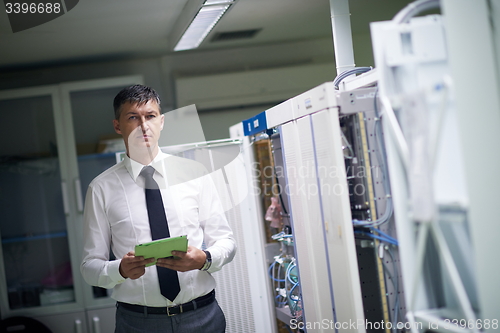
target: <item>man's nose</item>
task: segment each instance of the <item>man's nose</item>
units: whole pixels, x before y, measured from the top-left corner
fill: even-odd
[[[140,120],[140,126],[143,132],[147,131],[147,130],[149,127],[147,121],[145,117],[141,117]]]

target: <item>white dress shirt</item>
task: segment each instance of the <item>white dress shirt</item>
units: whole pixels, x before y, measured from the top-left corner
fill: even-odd
[[[208,293],[215,288],[215,279],[209,274],[219,270],[233,259],[236,249],[234,238],[226,219],[214,185],[206,170],[200,163],[190,160],[166,154],[160,151],[151,164],[155,168],[154,179],[159,185],[165,209],[171,237],[187,235],[189,245],[210,251],[212,258],[212,265],[208,271],[193,270],[186,272],[178,272],[181,290],[173,303],[161,295],[155,266],[146,267],[146,274],[135,280],[123,278],[118,269],[123,256],[134,249],[135,245],[152,241],[146,204],[143,176],[138,175],[145,166],[127,157],[121,162],[102,173],[91,182],[87,191],[84,214],[84,244],[81,271],[86,282],[94,286],[114,289],[111,297],[122,302],[151,306],[169,306],[173,304],[181,304]],[[109,260],[110,248],[118,260]]]

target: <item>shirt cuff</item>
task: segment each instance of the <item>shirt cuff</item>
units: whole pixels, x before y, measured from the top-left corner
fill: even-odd
[[[207,272],[212,273],[219,271],[222,267],[223,266],[229,261],[226,254],[227,251],[225,251],[215,246],[205,249],[211,253],[212,262],[210,267],[207,271]]]
[[[126,281],[126,277],[125,279],[120,273],[119,269],[121,261],[121,259],[117,259],[119,260],[114,260],[109,262],[108,265],[108,274],[112,281],[116,283],[116,284],[120,284]]]

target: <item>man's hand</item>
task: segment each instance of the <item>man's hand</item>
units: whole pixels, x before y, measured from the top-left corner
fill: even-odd
[[[205,263],[206,258],[206,254],[201,250],[197,248],[192,246],[188,246],[187,252],[176,251],[172,251],[173,255],[181,259],[165,258],[158,259],[156,265],[178,271],[183,272],[202,268]]]
[[[140,277],[145,274],[145,265],[154,262],[154,258],[145,259],[141,256],[136,257],[134,251],[131,251],[122,258],[119,269],[120,274],[125,278],[136,279]]]

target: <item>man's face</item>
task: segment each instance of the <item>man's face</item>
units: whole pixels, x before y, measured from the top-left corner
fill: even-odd
[[[163,129],[164,117],[160,112],[158,104],[154,101],[150,101],[142,105],[127,103],[122,104],[120,108],[120,116],[118,120],[113,120],[113,122],[116,133],[121,134],[125,142],[129,156],[133,150],[139,153],[144,150],[156,150],[161,131]]]

